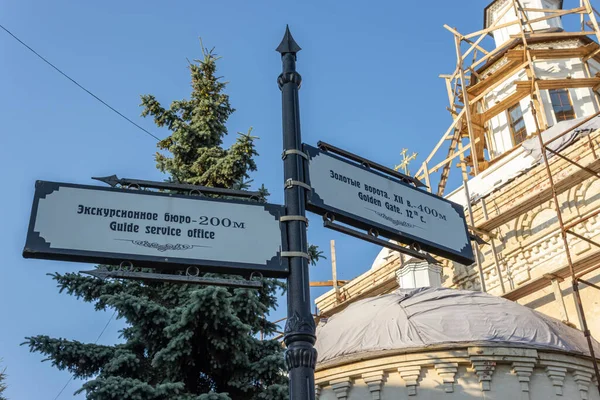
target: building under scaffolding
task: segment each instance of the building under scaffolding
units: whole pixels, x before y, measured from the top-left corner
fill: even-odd
[[[468,266],[442,259],[442,285],[450,288],[480,290],[515,301],[580,329],[587,340],[593,358],[592,336],[600,338],[600,241],[600,69],[600,31],[597,20],[600,15],[587,0],[581,0],[577,8],[564,9],[562,0],[496,0],[484,9],[484,29],[468,34],[460,33],[457,29],[444,26],[453,36],[457,58],[456,69],[451,74],[443,75],[453,121],[415,175],[432,191],[464,206],[470,230],[486,241],[474,245],[476,264]],[[369,271],[319,297],[315,302],[321,316],[332,316],[358,300],[392,292],[402,285],[399,275],[406,260],[399,253],[383,249]],[[492,36],[496,48],[486,49],[483,43],[486,36]],[[447,192],[447,186],[463,182],[455,191]],[[596,385],[600,378],[595,364]],[[427,273],[439,273],[431,266]]]

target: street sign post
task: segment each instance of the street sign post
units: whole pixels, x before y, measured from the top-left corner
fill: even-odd
[[[308,145],[304,145],[304,152],[309,156],[308,169],[312,190],[307,206],[308,210],[321,215],[327,215],[343,223],[365,230],[377,231],[381,235],[408,245],[416,245],[424,250],[467,265],[472,264],[474,257],[465,220],[463,207],[387,175],[341,157]]]
[[[307,221],[305,214],[306,193],[311,190],[306,181],[304,159],[302,154],[298,93],[302,78],[296,70],[296,53],[301,50],[286,26],[285,35],[276,50],[281,54],[282,71],[277,80],[278,86],[282,93],[283,164],[284,168],[286,214],[285,219],[288,241],[290,264],[287,289],[287,320],[284,331],[284,341],[286,345],[285,360],[288,369],[290,382],[290,400],[315,400],[314,377],[317,355],[314,345],[316,340],[314,319],[311,313],[311,305],[309,279],[307,233],[306,235]]]
[[[127,190],[61,183],[37,181],[28,235],[23,255],[27,258],[38,258],[118,265],[126,260],[138,267],[169,269],[184,269],[189,266],[197,266],[203,271],[247,275],[258,271],[265,276],[284,277],[288,275],[288,261],[280,256],[286,245],[285,231],[280,228],[279,217],[285,213],[282,206],[246,201],[215,199],[197,196],[186,196],[140,190]]]

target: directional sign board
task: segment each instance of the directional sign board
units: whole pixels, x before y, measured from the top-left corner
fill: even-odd
[[[311,146],[304,144],[304,151],[309,157],[308,169],[312,191],[306,209],[321,215],[331,214],[339,221],[355,227],[367,230],[371,228],[376,229],[381,235],[405,244],[418,244],[424,250],[467,265],[473,264],[474,258],[465,221],[464,210],[461,206],[383,174]]]
[[[279,217],[285,212],[282,206],[255,202],[214,199],[197,196],[184,196],[138,190],[127,190],[61,183],[37,181],[30,223],[23,257],[120,265],[124,260],[140,267],[171,268],[199,267],[203,271],[246,274],[257,271],[266,276],[285,277],[288,272],[287,259],[279,257],[285,243],[285,229],[280,228]]]

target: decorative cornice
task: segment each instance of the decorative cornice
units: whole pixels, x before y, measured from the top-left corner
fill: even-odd
[[[349,390],[351,386],[352,382],[350,378],[342,378],[331,382],[332,388],[338,400],[343,400],[347,399]]]
[[[508,3],[509,3],[509,0],[497,0],[486,8],[485,23],[486,21],[485,28],[486,28],[490,27],[494,22],[494,17],[496,13],[500,10]]]
[[[581,400],[588,400],[588,392],[589,386],[592,380],[592,373],[580,370],[574,371],[574,379],[578,386],[581,398]]]
[[[548,366],[546,368],[546,372],[551,381],[555,389],[556,396],[563,396],[563,391],[562,389],[564,384],[564,380],[568,369],[564,367]]]
[[[443,388],[445,392],[458,391],[457,385],[472,381],[473,375],[464,379],[465,374],[475,374],[481,385],[481,391],[489,391],[497,369],[502,368],[503,379],[508,369],[512,371],[513,383],[504,380],[497,385],[510,385],[513,399],[529,399],[531,389],[535,391],[537,386],[531,387],[531,376],[536,372],[536,385],[541,385],[561,396],[566,387],[579,390],[581,400],[587,400],[593,379],[593,371],[591,361],[573,354],[554,352],[544,352],[539,350],[515,347],[485,347],[473,346],[466,349],[443,350],[385,356],[368,360],[361,359],[317,371],[315,391],[325,398],[325,391],[331,399],[334,392],[337,399],[344,400],[350,397],[354,386],[362,386],[361,393],[370,392],[373,400],[386,399],[385,390],[386,376],[391,385],[396,386],[399,378],[404,382],[408,396],[427,395],[422,391],[439,390]],[[439,379],[435,377],[436,373],[442,378],[443,385],[435,389],[430,383]],[[425,383],[420,383],[421,379],[429,380]],[[423,386],[417,392],[417,386]],[[542,380],[547,375],[547,381]],[[499,386],[494,390],[501,390]]]
[[[483,79],[484,80],[494,73],[497,70],[508,63],[509,62],[508,57],[505,56],[500,59],[492,64],[492,65],[485,69],[485,75]],[[487,101],[488,96],[486,95],[485,97]]]
[[[549,42],[533,43],[528,43],[528,47],[531,49],[559,49],[576,48],[585,44],[578,38],[573,38],[575,39],[557,40]],[[521,48],[523,46],[518,46]]]
[[[517,361],[512,363],[512,369],[513,373],[517,375],[518,379],[521,384],[521,392],[529,392],[530,390],[529,384],[530,380],[530,376],[532,375],[535,364],[534,362],[525,362]]]
[[[372,372],[363,374],[362,377],[368,387],[370,392],[371,392],[371,396],[373,400],[380,400],[380,393],[384,375],[383,371]]]
[[[444,384],[444,391],[447,393],[452,393],[454,390],[455,376],[458,370],[458,363],[436,363],[434,365],[435,369],[438,374],[442,379]]]
[[[397,368],[401,378],[405,381],[406,388],[409,396],[413,396],[417,394],[416,388],[418,385],[419,375],[420,377],[421,366],[417,365],[413,366],[409,366]]]
[[[491,391],[491,384],[492,376],[496,366],[496,361],[486,360],[473,360],[471,362],[479,381],[481,385],[481,391]]]
[[[556,229],[558,223],[547,228],[546,233],[541,232],[531,243],[523,243],[523,238],[519,236],[515,237],[514,249],[508,252],[501,252],[502,257],[500,263],[505,279],[510,278],[524,282],[533,278],[531,271],[546,269],[544,263],[550,262],[554,265],[566,261],[564,250],[559,233]],[[474,268],[457,274],[453,278],[453,287],[470,289],[477,284],[478,276]],[[594,216],[588,220],[586,224],[573,228],[575,232],[592,239],[600,233],[600,217]],[[493,280],[489,279],[495,268],[493,260],[483,265],[483,271],[486,276],[486,284],[492,288],[495,281],[499,284],[497,277]],[[569,236],[569,247],[575,249],[587,242],[573,236]],[[547,207],[540,209],[532,210],[532,214],[537,214]],[[536,276],[541,275],[539,272]]]

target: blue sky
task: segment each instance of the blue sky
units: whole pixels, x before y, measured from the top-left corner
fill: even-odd
[[[253,177],[256,184],[264,183],[272,194],[269,202],[282,203],[281,97],[275,81],[281,69],[280,55],[275,52],[287,23],[302,49],[298,56],[298,69],[304,79],[300,93],[303,142],[326,141],[389,166],[398,164],[403,146],[420,154],[412,169],[422,162],[450,122],[445,87],[438,74],[452,72],[456,61],[452,35],[441,26],[446,22],[464,32],[480,29],[485,1],[436,2],[360,1],[188,1],[166,2],[147,0],[88,2],[19,0],[0,3],[0,23],[105,101],[159,137],[168,134],[140,116],[140,94],[153,93],[164,105],[190,95],[187,59],[202,57],[198,37],[222,56],[218,72],[230,83],[227,90],[237,111],[228,122],[230,138],[252,126],[259,139],[258,171]],[[163,177],[154,167],[155,141],[96,101],[41,61],[4,32],[0,31],[0,112],[2,122],[0,165],[3,175],[0,202],[0,354],[9,376],[7,394],[10,399],[54,399],[70,376],[41,361],[43,357],[19,345],[27,335],[43,334],[93,343],[112,314],[94,312],[93,306],[58,292],[48,273],[76,271],[91,267],[83,264],[21,259],[35,179],[91,184],[90,176],[115,175],[160,181]],[[380,248],[321,228],[318,217],[313,215],[308,239],[329,253],[329,240],[336,239],[338,279],[350,279],[368,269]],[[311,280],[330,280],[329,259],[311,269]],[[99,343],[116,343],[121,321],[111,322]],[[72,381],[60,398],[71,398],[82,382]],[[272,314],[273,321],[285,315],[284,306]],[[313,289],[313,297],[326,290]]]

